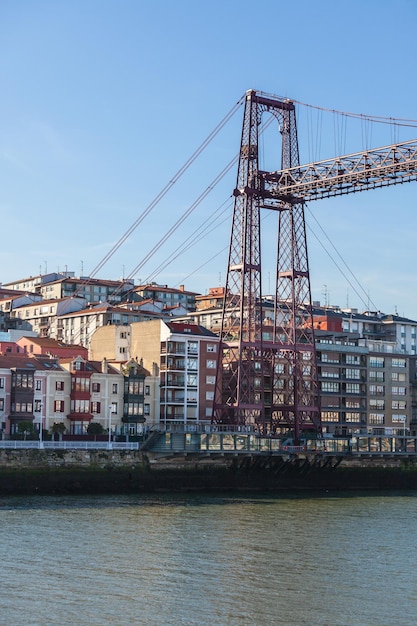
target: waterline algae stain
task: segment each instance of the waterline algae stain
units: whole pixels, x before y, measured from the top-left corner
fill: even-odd
[[[417,489],[417,459],[337,459],[322,465],[314,459],[253,457],[205,459],[191,455],[162,458],[131,452],[127,455],[117,451],[89,453],[60,451],[58,455],[49,451],[13,451],[3,452],[0,456],[0,495],[39,494],[117,494],[127,493],[242,491],[327,491],[374,489]]]

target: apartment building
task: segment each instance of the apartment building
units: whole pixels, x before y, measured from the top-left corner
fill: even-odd
[[[90,358],[98,359],[106,357],[110,360],[120,358],[121,350],[125,350],[129,357],[138,359],[143,365],[158,381],[158,397],[156,398],[150,392],[150,399],[154,397],[154,409],[157,414],[150,409],[151,422],[154,417],[163,426],[175,424],[188,425],[210,420],[214,395],[218,338],[215,334],[200,326],[188,322],[152,320],[130,325],[123,337],[120,329],[113,327],[101,328],[93,335],[90,346]]]
[[[413,376],[415,358],[399,353],[395,343],[354,338],[346,335],[327,335],[318,333],[316,337],[316,345],[320,391],[322,424],[324,432],[340,435],[371,434],[401,434],[413,428],[413,398],[415,383]]]
[[[33,331],[37,333],[40,337],[49,337],[57,339],[61,339],[58,332],[59,328],[58,319],[61,316],[72,312],[82,310],[85,306],[85,301],[79,298],[67,298],[63,299],[41,300],[24,304],[18,306],[14,305],[10,314],[12,319],[18,319],[27,323]]]
[[[29,355],[45,355],[51,357],[59,358],[81,356],[86,359],[88,358],[88,349],[80,345],[75,345],[65,344],[54,339],[35,336],[28,336],[24,335],[16,340],[16,345],[19,352]]]
[[[57,397],[56,388],[54,384],[55,378],[64,379],[65,373],[55,359],[47,357],[28,357],[28,355],[11,353],[6,355],[0,355],[0,416],[1,436],[10,436],[19,432],[19,423],[33,424],[39,432],[42,423],[43,429],[49,428],[49,419],[54,420],[55,416],[53,408]],[[44,420],[47,414],[48,420]]]
[[[114,424],[120,422],[123,414],[123,404],[124,381],[123,374],[108,364],[105,359],[99,362],[84,359],[80,356],[70,359],[59,359],[59,365],[70,374],[69,413],[65,409],[65,400],[62,406],[64,412],[69,423],[69,434],[74,435],[86,434],[89,423],[94,420],[102,424],[103,428],[110,427],[114,430]],[[63,380],[61,391],[65,391]],[[63,395],[68,399],[68,393]]]
[[[92,336],[97,329],[104,326],[126,326],[131,323],[139,321],[141,317],[137,312],[129,310],[123,307],[115,306],[108,303],[101,304],[71,312],[66,312],[58,317],[56,326],[57,332],[56,338],[67,343],[79,343],[89,349],[89,347]]]
[[[148,299],[162,302],[166,308],[174,308],[179,305],[183,306],[186,310],[191,311],[195,310],[196,304],[196,298],[199,294],[198,293],[185,290],[184,285],[180,285],[179,289],[170,287],[152,282],[144,285],[135,286],[131,291],[128,299],[133,300],[135,296],[141,300],[146,300]]]
[[[110,301],[114,304],[122,301],[126,293],[132,289],[134,285],[133,280],[118,280],[120,281],[98,279],[87,277],[73,277],[61,276],[55,280],[44,283],[39,287],[39,292],[44,299],[75,297],[83,298],[87,304],[95,304]]]
[[[144,426],[148,427],[152,425],[150,421],[151,413],[151,405],[150,401],[151,395],[150,372],[144,368],[142,364],[134,359],[124,362],[112,363],[111,365],[122,372],[124,377],[123,413],[121,434],[131,436],[137,436],[143,433]]]
[[[45,274],[40,274],[26,278],[16,280],[8,283],[4,283],[1,287],[11,290],[26,292],[40,293],[42,286],[51,282],[64,278],[74,276],[74,272],[63,272],[65,273],[55,272],[49,273],[45,272]]]
[[[152,425],[150,415],[153,408],[151,395],[152,375],[139,363],[133,359],[129,362],[111,364],[104,359],[98,363],[79,356],[57,359],[46,356],[12,353],[5,356],[0,354],[0,438],[22,436],[22,430],[19,426],[24,424],[28,438],[40,438],[40,429],[44,438],[56,431],[65,437],[86,436],[91,422],[101,424],[104,431],[110,429],[113,436],[134,436],[141,435],[145,426]]]
[[[97,303],[106,301],[111,299],[114,303],[122,300],[125,293],[129,291],[133,288],[134,284],[133,280],[128,279],[116,280],[98,279],[85,276],[76,277],[74,272],[65,271],[41,274],[36,276],[22,279],[8,283],[2,285],[2,290],[20,291],[24,293],[31,293],[38,294],[41,298],[46,300],[55,299],[61,299],[69,297],[77,297],[82,298],[88,303]]]

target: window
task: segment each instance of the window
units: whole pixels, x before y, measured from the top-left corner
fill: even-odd
[[[379,357],[371,356],[369,362],[370,367],[377,368],[383,368],[384,366],[384,359],[383,357]]]
[[[406,402],[402,400],[392,400],[391,407],[392,405],[392,409],[403,410],[407,409],[406,408]]]
[[[32,413],[33,411],[33,403],[31,402],[15,402],[17,403],[12,403],[12,412],[17,413]]]
[[[93,393],[97,393],[100,392],[100,383],[94,382],[92,384],[92,391]]]
[[[101,403],[96,401],[92,401],[91,404],[91,413],[96,414],[100,414],[101,412]]]
[[[402,372],[392,372],[392,380],[394,381],[401,382],[405,382],[406,380],[406,374]]]
[[[150,405],[148,404],[144,404],[144,414],[148,416],[150,415]]]
[[[2,398],[0,398],[0,411],[3,411],[4,409],[4,399]]]
[[[346,354],[346,364],[355,365],[360,365],[360,358],[358,355]]]
[[[215,376],[213,376],[209,375],[211,376],[206,376],[206,384],[213,385],[211,384],[215,384]]]
[[[394,386],[396,387],[392,387],[392,395],[399,395],[401,396],[406,395],[406,388],[404,387],[398,387]]]
[[[393,358],[392,361],[392,367],[405,368],[406,366],[406,361],[405,359]]]
[[[150,394],[150,387],[149,385],[145,385],[145,396],[149,396]]]
[[[355,368],[347,368],[346,371],[346,378],[358,380],[360,379],[360,370]]]
[[[382,413],[369,413],[369,424],[374,425],[380,425],[384,424],[384,414]]]
[[[76,378],[72,380],[72,382],[73,390],[79,392],[89,392],[90,390],[90,378],[77,376]]]
[[[74,421],[71,425],[71,434],[79,435],[84,434],[88,431],[87,430],[88,423],[83,421]]]
[[[0,389],[4,389],[5,381],[5,379],[1,377],[0,378]]]
[[[35,382],[35,390],[37,391],[41,391],[42,387],[42,381],[38,379],[36,379]]]
[[[33,374],[29,374],[24,372],[12,372],[12,387],[22,389],[33,389],[34,381]]]
[[[339,356],[338,354],[330,353],[324,353],[324,351],[321,355],[321,360],[324,364],[324,362],[329,363],[339,363]]]
[[[360,392],[360,387],[359,383],[346,383],[346,393],[357,394],[361,393]]]
[[[143,381],[135,380],[129,380],[127,386],[127,392],[131,395],[143,395],[144,388],[143,383]]]
[[[346,400],[345,404],[346,408],[360,408],[360,401],[358,400]]]
[[[378,385],[373,384],[369,385],[369,393],[372,395],[384,395],[384,386],[382,385]]]
[[[371,371],[373,370],[369,371],[369,380],[372,381],[384,382],[384,371]]]
[[[327,422],[339,422],[339,416],[338,412],[334,411],[322,411],[321,415],[322,419],[322,421]]]
[[[207,391],[206,394],[206,400],[210,401],[214,400],[214,392],[212,391]]]
[[[338,393],[340,388],[340,386],[338,382],[332,382],[322,381],[321,386],[322,392],[333,393]]]
[[[42,403],[41,400],[35,400],[34,403],[34,411],[36,412],[40,412],[42,407]]]
[[[187,374],[187,386],[197,386],[197,375],[195,374]]]
[[[63,391],[64,389],[64,381],[56,381],[56,390],[59,391]]]
[[[118,392],[118,385],[117,383],[113,383],[112,386],[112,392],[113,394],[117,394]]]
[[[57,413],[63,413],[64,411],[64,401],[60,400],[56,400],[54,403],[54,412]]]
[[[385,409],[385,401],[384,399],[374,398],[372,399],[370,399],[369,404],[370,409],[383,410]]]
[[[336,369],[332,369],[328,367],[322,367],[321,370],[321,376],[324,378],[336,378],[336,379],[340,377],[339,371]]]
[[[216,344],[207,344],[207,352],[215,353],[216,351]]]
[[[72,401],[73,405],[74,405],[73,412],[78,413],[89,413],[90,407],[90,403],[88,399],[82,400],[78,399],[74,401]]]
[[[206,365],[207,368],[210,369],[215,369],[216,367],[216,361],[214,360],[207,360]]]
[[[353,422],[360,422],[360,413],[358,412],[346,412],[345,417],[345,421],[350,423]]]
[[[406,421],[407,419],[405,414],[393,414],[392,417],[392,422],[395,423],[401,423],[406,424]]]

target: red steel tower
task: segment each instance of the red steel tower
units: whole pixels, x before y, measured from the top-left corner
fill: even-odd
[[[303,198],[289,193],[272,196],[259,167],[258,139],[263,114],[267,113],[276,118],[281,136],[281,171],[299,167],[298,143],[294,102],[248,90],[246,97],[231,234],[217,373],[213,419],[215,423],[237,427],[250,426],[262,433],[290,434],[297,443],[304,431],[321,432],[317,371],[314,338]],[[260,219],[261,207],[278,211],[278,235],[274,325],[272,329],[264,325],[261,286],[261,244]]]

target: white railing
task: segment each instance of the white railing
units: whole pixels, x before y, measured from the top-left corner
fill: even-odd
[[[110,444],[107,442],[81,441],[45,441],[41,442],[37,441],[22,441],[2,440],[0,443],[0,449],[87,449],[92,450],[96,449],[107,450],[139,450],[139,442],[111,442]]]

